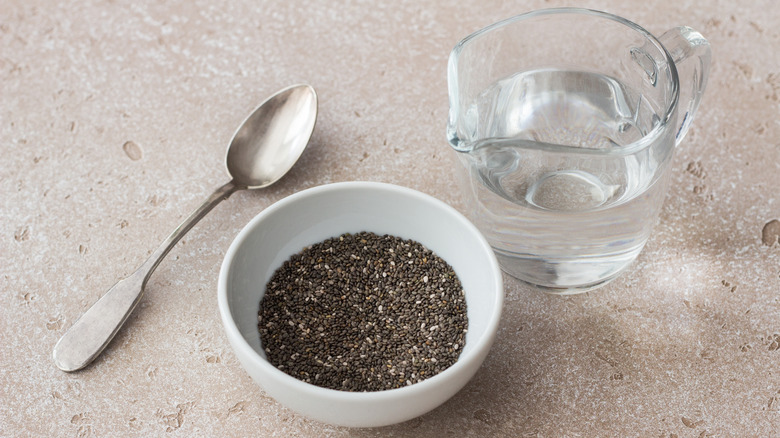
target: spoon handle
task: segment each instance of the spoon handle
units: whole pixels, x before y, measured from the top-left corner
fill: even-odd
[[[135,272],[118,282],[110,289],[71,326],[54,347],[53,358],[56,366],[66,372],[76,371],[83,368],[93,361],[106,347],[132,312],[142,297],[146,283],[162,260],[181,238],[201,219],[218,204],[240,188],[232,181],[217,189],[203,204],[181,223]]]

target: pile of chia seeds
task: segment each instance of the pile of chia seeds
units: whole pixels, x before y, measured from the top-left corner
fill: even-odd
[[[379,391],[407,386],[432,377],[455,363],[464,344],[468,323],[463,288],[452,268],[442,259],[419,243],[392,236],[362,232],[355,234],[345,234],[313,245],[294,255],[277,270],[267,284],[258,315],[260,338],[270,363],[291,376],[322,387],[348,391]]]

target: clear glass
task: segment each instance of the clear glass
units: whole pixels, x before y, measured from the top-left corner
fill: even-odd
[[[637,25],[619,17],[596,11],[566,8],[537,11],[502,21],[468,36],[451,51],[448,69],[450,108],[447,130],[449,142],[460,158],[463,191],[469,215],[493,247],[505,272],[552,293],[578,293],[601,286],[621,273],[641,252],[657,219],[666,192],[669,169],[675,147],[686,133],[706,84],[710,55],[708,42],[689,27],[672,28],[659,39]]]

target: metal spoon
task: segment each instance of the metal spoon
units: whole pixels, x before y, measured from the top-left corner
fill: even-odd
[[[54,363],[64,371],[76,371],[88,365],[102,352],[116,334],[142,297],[146,283],[157,266],[183,235],[220,202],[238,190],[263,188],[272,184],[286,174],[299,158],[308,143],[314,128],[317,114],[317,97],[313,87],[306,85],[298,85],[281,90],[258,106],[235,133],[227,152],[226,164],[232,180],[218,189],[174,231],[134,273],[117,283],[77,320],[55,345],[53,355]]]

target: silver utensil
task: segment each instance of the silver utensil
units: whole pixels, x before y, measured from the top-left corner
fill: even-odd
[[[69,372],[81,369],[93,361],[105,348],[116,334],[141,299],[146,284],[152,273],[181,237],[220,202],[240,189],[256,189],[266,187],[277,181],[291,169],[309,142],[317,118],[317,95],[313,88],[307,85],[297,85],[279,91],[256,108],[235,133],[227,151],[226,164],[232,180],[219,188],[174,231],[134,273],[117,283],[77,320],[55,345],[53,352],[54,363],[61,369]]]

